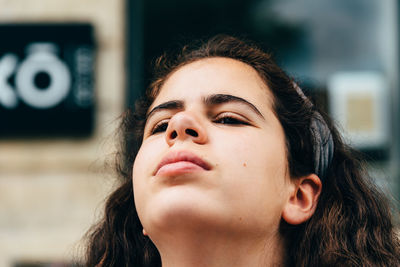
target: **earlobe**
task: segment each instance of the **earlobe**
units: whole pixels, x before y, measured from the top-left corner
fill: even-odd
[[[306,221],[314,214],[322,188],[322,184],[320,178],[314,174],[310,174],[310,175],[299,178],[293,181],[293,189],[291,190],[289,198],[282,212],[282,218],[288,223],[294,225],[300,224]]]

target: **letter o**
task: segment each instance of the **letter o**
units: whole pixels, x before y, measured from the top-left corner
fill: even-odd
[[[71,83],[71,76],[68,67],[51,52],[36,52],[31,55],[23,62],[21,64],[16,74],[16,89],[21,99],[27,104],[35,108],[44,109],[53,107],[60,103],[68,94]],[[50,77],[50,83],[48,87],[43,89],[37,88],[34,82],[35,76],[41,72],[46,72]]]

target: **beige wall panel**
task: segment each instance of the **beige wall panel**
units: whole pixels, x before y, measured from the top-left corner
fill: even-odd
[[[116,139],[113,134],[117,123],[117,118],[123,109],[124,99],[124,54],[124,14],[124,0],[0,0],[0,23],[29,22],[88,22],[94,24],[97,47],[96,84],[97,111],[96,116],[96,129],[93,138],[78,140],[68,138],[49,140],[0,140],[0,267],[11,267],[18,260],[71,260],[76,251],[81,237],[95,220],[95,215],[101,213],[103,201],[114,185],[113,174],[104,168],[104,161],[113,156]]]

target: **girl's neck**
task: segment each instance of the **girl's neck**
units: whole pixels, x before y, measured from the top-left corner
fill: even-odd
[[[163,267],[189,267],[193,266],[200,267],[228,266],[233,267],[239,267],[244,266],[248,267],[257,266],[281,266],[283,262],[283,242],[278,234],[267,238],[244,237],[212,233],[207,234],[203,232],[190,234],[184,233],[172,234],[168,234],[162,238],[157,240],[156,245],[160,253]]]

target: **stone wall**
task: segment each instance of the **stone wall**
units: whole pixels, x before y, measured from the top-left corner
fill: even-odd
[[[85,232],[95,220],[95,214],[100,215],[103,201],[113,185],[112,174],[103,168],[104,160],[112,156],[115,144],[113,133],[116,123],[116,119],[123,109],[124,97],[124,41],[125,1],[119,0],[0,0],[0,23],[27,22],[88,22],[94,24],[97,47],[96,84],[97,109],[96,114],[96,129],[92,138],[82,139],[0,140],[0,267],[12,267],[16,262],[55,261],[70,261],[75,257],[79,257],[80,240]]]

